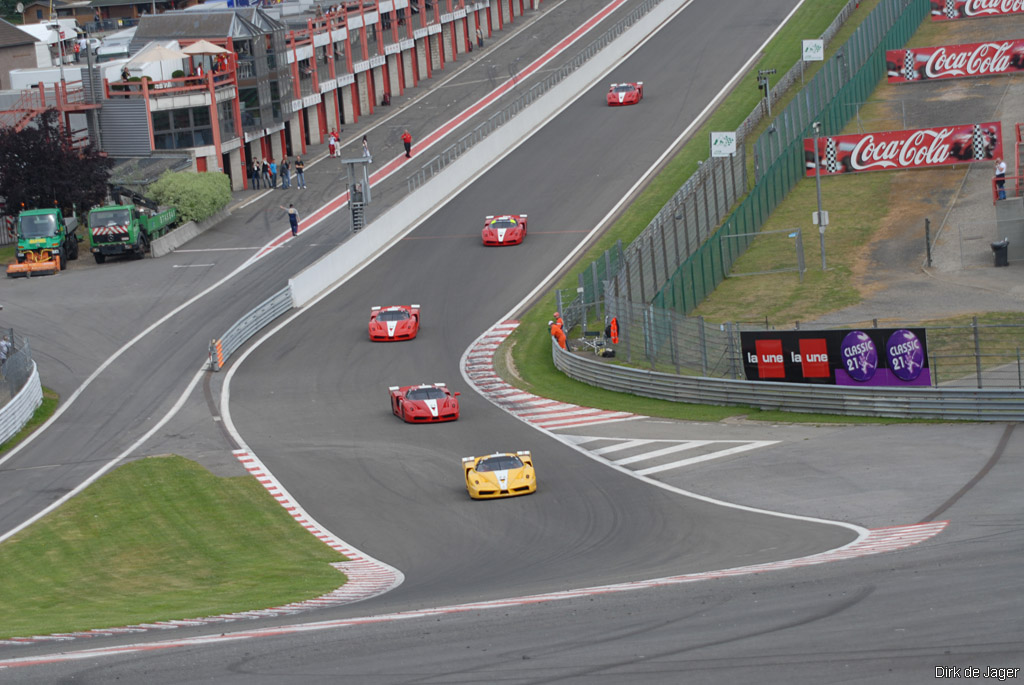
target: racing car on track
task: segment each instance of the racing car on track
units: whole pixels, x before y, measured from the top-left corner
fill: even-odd
[[[410,386],[390,386],[389,390],[392,410],[394,414],[408,423],[427,423],[453,421],[459,419],[459,403],[457,398],[461,393],[449,390],[444,383],[436,383]]]
[[[634,83],[614,83],[610,85],[607,97],[607,104],[611,106],[630,105],[639,103],[643,97],[643,82],[638,82]]]
[[[496,216],[490,215],[486,217],[482,235],[483,246],[497,246],[516,245],[521,244],[527,233],[527,214],[520,215],[508,215]]]
[[[534,493],[537,486],[531,451],[516,451],[518,452],[498,453],[475,457],[464,457],[462,461],[468,495],[474,499],[486,499],[510,497]]]
[[[368,328],[370,341],[392,341],[409,340],[415,338],[418,333],[420,321],[420,307],[417,303],[409,306],[390,306],[386,307],[376,306],[372,307]]]

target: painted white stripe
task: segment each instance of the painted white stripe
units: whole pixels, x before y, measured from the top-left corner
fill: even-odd
[[[568,418],[537,421],[537,425],[546,428],[559,428],[608,422],[614,420],[625,420],[635,418],[627,413],[607,413],[603,412],[597,414]]]
[[[735,447],[672,463],[636,471],[640,475],[650,475],[650,474],[703,462],[759,448],[777,443],[779,441],[756,441],[752,443]]]
[[[715,443],[717,441],[705,440],[693,440],[668,447],[613,461],[618,465],[625,465],[659,457],[676,452],[696,448]]]
[[[640,447],[651,443],[653,440],[645,439],[636,439],[632,440],[627,440],[618,444],[616,444],[593,450],[590,450],[596,454],[603,455],[636,447]]]

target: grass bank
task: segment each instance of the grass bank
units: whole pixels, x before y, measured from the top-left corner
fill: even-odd
[[[26,636],[212,615],[269,607],[319,596],[342,585],[346,577],[329,564],[345,559],[309,534],[251,477],[219,478],[192,461],[176,456],[148,458],[128,463],[107,474],[56,511],[0,545],[0,564],[5,580],[0,586],[0,637]]]

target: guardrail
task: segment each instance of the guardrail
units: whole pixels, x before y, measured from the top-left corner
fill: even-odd
[[[226,331],[222,337],[211,341],[209,351],[210,368],[215,371],[220,371],[228,357],[265,326],[279,316],[292,308],[293,302],[290,285],[274,294],[242,317]]]
[[[613,365],[563,350],[553,342],[552,350],[554,365],[569,377],[595,387],[669,401],[730,406],[747,406],[798,413],[818,413],[872,417],[984,421],[1019,421],[1024,419],[1024,392],[998,389],[926,388],[862,388],[683,376]]]

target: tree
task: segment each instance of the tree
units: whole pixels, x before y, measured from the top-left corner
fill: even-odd
[[[17,211],[23,204],[25,208],[51,207],[57,205],[63,208],[84,211],[105,201],[113,161],[103,156],[91,145],[83,149],[74,149],[59,125],[61,114],[52,108],[38,116],[34,124],[20,131],[8,127],[0,128],[0,196],[4,197],[12,212]]]
[[[167,171],[148,188],[149,193],[160,205],[175,206],[182,221],[202,221],[224,208],[232,199],[229,177],[219,172],[171,172]]]

